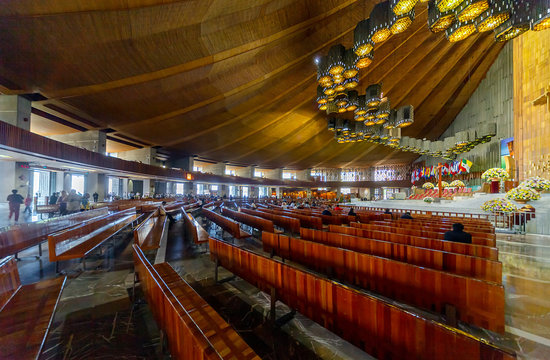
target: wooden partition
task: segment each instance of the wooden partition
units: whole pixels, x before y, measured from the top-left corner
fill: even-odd
[[[457,319],[497,332],[504,333],[504,288],[498,284],[388,259],[281,235],[263,233],[262,240],[265,251],[272,251],[276,254],[327,274],[333,273],[338,279],[399,301],[429,310],[442,313],[447,303],[457,308]]]
[[[210,238],[209,243],[212,260],[218,260],[222,266],[264,291],[269,292],[274,288],[278,299],[370,354],[381,359],[414,359],[437,360],[445,359],[494,360],[514,359],[515,355],[494,347],[485,341],[466,334],[463,332],[424,318],[364,293],[338,283],[272,259],[251,252],[216,239]]]
[[[339,233],[335,233],[302,228],[300,234],[302,239],[340,248],[382,257],[415,265],[448,272],[455,274],[502,284],[502,263],[484,258],[431,249],[398,243],[353,236]]]
[[[341,233],[354,236],[386,241],[421,247],[467,255],[481,257],[491,260],[498,261],[498,248],[470,244],[458,243],[436,239],[378,231],[374,231],[370,230],[344,226],[339,226],[329,225],[329,232]]]

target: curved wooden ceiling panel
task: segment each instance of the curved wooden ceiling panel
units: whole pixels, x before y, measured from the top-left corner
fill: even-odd
[[[197,154],[210,159],[270,167],[306,168],[316,166],[368,166],[373,164],[410,162],[416,156],[369,143],[353,144],[337,144],[326,129],[326,116],[317,111],[314,99],[316,87],[314,57],[325,53],[337,42],[351,47],[355,24],[366,16],[378,1],[294,0],[211,0],[189,1],[154,0],[120,1],[100,0],[92,2],[80,0],[60,1],[19,0],[5,2],[0,10],[0,83],[0,90],[39,91],[48,98],[41,105],[53,103],[71,108],[95,122],[132,138],[164,147],[176,156]],[[451,44],[441,34],[435,35],[428,31],[426,4],[419,4],[416,9],[416,19],[410,29],[375,48],[375,62],[361,73],[360,92],[370,83],[380,82],[393,107],[409,104],[415,106],[415,124],[403,131],[404,135],[432,138],[441,135],[469,98],[502,48],[492,40],[492,34],[477,34],[462,42]]]

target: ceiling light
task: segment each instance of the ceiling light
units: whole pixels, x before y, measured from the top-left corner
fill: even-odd
[[[528,0],[517,0],[513,2],[512,12],[509,19],[497,27],[494,31],[496,41],[506,41],[518,36],[529,29],[531,24],[531,13],[532,9]]]
[[[428,26],[431,31],[435,33],[443,31],[450,27],[455,19],[454,13],[451,11],[441,12],[434,2],[430,1],[428,4]]]
[[[495,0],[491,2],[491,7],[480,15],[475,21],[476,23],[476,27],[478,32],[482,32],[492,30],[510,18],[510,14],[511,8],[509,0]]]
[[[341,93],[345,91],[345,87],[344,83],[339,83],[341,84],[336,84],[334,87],[335,92],[337,93]]]
[[[464,22],[475,19],[477,17],[489,8],[488,0],[465,0],[456,10],[456,17],[459,22]]]
[[[325,104],[328,102],[327,97],[323,90],[323,88],[322,86],[318,86],[317,89],[317,103],[320,104]]]
[[[376,113],[376,122],[374,122],[378,125],[384,124],[389,117],[391,111],[390,104],[389,100],[387,98],[383,98],[380,103],[378,111]]]
[[[370,19],[366,19],[359,22],[356,27],[354,31],[354,44],[353,49],[355,53],[358,57],[363,57],[370,53],[374,47],[374,43],[370,37]]]
[[[438,0],[437,2],[437,6],[440,12],[444,12],[448,11],[453,10],[461,4],[464,0]]]
[[[391,19],[391,25],[390,29],[391,33],[395,35],[404,32],[412,23],[415,17],[415,13],[414,9],[410,10],[410,11],[400,15],[393,15]]]
[[[370,15],[370,37],[372,41],[376,44],[381,43],[387,40],[391,35],[389,23],[390,19],[390,12],[389,1],[385,1],[375,5]]]
[[[348,111],[353,111],[357,109],[358,101],[358,92],[356,91],[350,91],[348,94],[348,103],[346,109]]]
[[[454,23],[451,27],[446,30],[446,34],[447,38],[450,42],[457,42],[465,39],[475,32],[476,30],[474,21],[468,21],[466,22],[458,22]]]
[[[345,53],[344,60],[344,69],[343,74],[344,78],[348,79],[352,78],[357,75],[358,71],[358,69],[356,66],[357,58],[358,58],[356,54],[354,53],[352,49],[348,49]]]
[[[12,158],[12,156],[1,154],[0,153],[0,158]]]
[[[328,87],[332,85],[332,80],[329,72],[328,71],[328,61],[327,57],[321,57],[317,63],[317,79],[318,83],[324,87]]]
[[[402,15],[407,13],[414,9],[415,6],[418,1],[419,0],[390,0],[390,6],[394,14],[398,15]]]
[[[358,85],[358,78],[356,77],[352,77],[354,78],[347,79],[344,83],[344,87],[349,90],[349,89],[353,89],[357,87]]]
[[[550,0],[540,0],[536,2],[532,18],[532,30],[538,31],[550,28]]]
[[[357,68],[362,69],[367,67],[372,63],[374,54],[373,55],[374,51],[371,51],[370,53],[364,56],[360,57],[357,58],[356,65]]]
[[[373,108],[378,106],[381,100],[381,85],[379,84],[372,84],[367,87],[365,97],[366,95],[366,104],[367,108]]]
[[[408,106],[404,106],[397,110],[396,122],[396,126],[400,128],[407,127],[405,126],[410,126],[414,121],[414,110],[412,105],[406,105]]]
[[[331,131],[335,131],[335,129],[336,119],[334,118],[329,118],[328,121],[328,130]]]
[[[345,49],[343,45],[337,44],[330,48],[328,55],[328,70],[330,74],[335,75],[341,74],[344,70],[344,61]]]
[[[330,96],[334,94],[335,94],[335,90],[333,86],[332,87],[328,87],[324,88],[323,92],[324,92],[325,95]]]
[[[384,125],[384,128],[387,129],[393,129],[396,127],[396,123],[397,111],[393,109],[392,109],[387,120]]]

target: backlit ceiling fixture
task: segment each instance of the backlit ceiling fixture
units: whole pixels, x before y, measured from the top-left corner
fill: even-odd
[[[492,6],[487,10],[480,14],[481,15],[475,19],[476,27],[478,32],[482,32],[486,31],[493,30],[499,25],[506,21],[510,18],[511,5],[509,0],[495,0],[491,2]]]
[[[393,14],[390,23],[391,23],[390,30],[393,35],[399,34],[407,30],[414,20],[415,16],[415,12],[413,8],[412,10],[400,15]]]
[[[456,17],[459,22],[464,22],[472,20],[476,18],[485,11],[489,8],[489,4],[488,0],[465,0],[457,7],[456,12]]]
[[[518,36],[523,33],[529,30],[531,26],[533,9],[529,0],[514,0],[511,15],[509,19],[494,29],[496,41],[506,41]]]
[[[539,31],[550,28],[550,0],[537,0],[533,13],[532,20],[532,30]]]
[[[370,15],[370,36],[372,41],[376,44],[382,43],[388,39],[392,34],[390,30],[390,8],[389,1],[385,1],[375,5]]]
[[[459,6],[464,0],[437,0],[437,6],[440,12],[443,13],[448,11],[453,10]]]
[[[413,10],[418,1],[419,0],[390,0],[390,6],[392,10],[395,15],[403,15],[410,12],[412,10]]]
[[[463,40],[473,34],[476,30],[475,22],[472,20],[464,22],[456,22],[451,25],[446,31],[446,35],[447,39],[451,42],[455,42]]]
[[[436,5],[434,1],[430,1],[428,4],[428,27],[432,32],[437,33],[445,30],[451,26],[455,19],[455,15],[451,10],[443,12],[442,13]]]

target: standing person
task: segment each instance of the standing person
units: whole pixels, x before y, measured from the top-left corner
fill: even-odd
[[[13,214],[15,222],[18,222],[20,211],[20,205],[24,202],[24,198],[20,195],[16,189],[14,189],[13,191],[12,189],[12,194],[8,195],[7,200],[9,203],[9,219],[10,221]]]
[[[93,196],[92,194],[95,203],[99,202],[98,201],[99,194],[96,192],[94,192]]]
[[[66,215],[67,213],[67,199],[68,195],[66,191],[64,190],[62,190],[61,194],[58,199],[60,215]]]
[[[59,194],[55,192],[50,196],[49,201],[49,205],[53,205],[57,204],[58,198]]]
[[[31,205],[33,200],[30,194],[28,194],[24,201],[25,206],[24,213],[24,214],[28,212],[30,214],[32,214]]]
[[[90,200],[89,202],[90,195],[89,193],[85,193],[85,194],[81,199],[81,211],[89,210],[90,208]]]
[[[75,189],[72,189],[67,197],[67,211],[69,214],[72,213],[77,212],[80,210],[81,196],[77,194]]]

